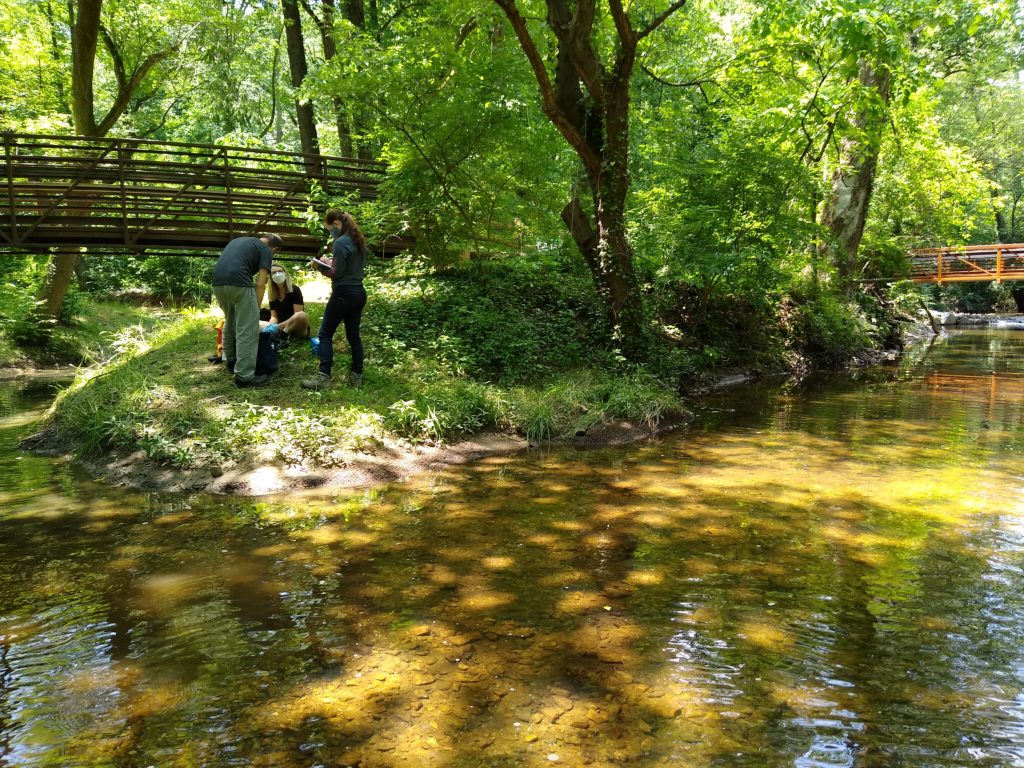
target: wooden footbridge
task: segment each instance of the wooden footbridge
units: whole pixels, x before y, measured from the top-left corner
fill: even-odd
[[[1024,244],[996,244],[910,250],[911,278],[914,282],[942,284],[946,283],[992,281],[998,282],[1024,280]]]
[[[258,149],[119,138],[85,138],[4,133],[0,198],[7,204],[0,208],[0,251],[43,252],[55,247],[86,247],[87,253],[216,256],[231,237],[276,232],[285,242],[282,256],[307,257],[323,249],[324,235],[309,230],[311,195],[321,191],[328,199],[374,199],[385,168],[380,162]],[[375,246],[377,252],[395,252],[407,244],[396,238]],[[324,211],[311,214],[317,222]]]

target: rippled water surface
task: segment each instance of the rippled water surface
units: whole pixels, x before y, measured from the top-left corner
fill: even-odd
[[[0,392],[0,765],[21,766],[673,766],[1024,766],[1024,334],[1010,330],[954,334],[888,368],[724,392],[706,401],[696,426],[644,445],[592,451],[553,450],[488,460],[384,489],[259,501],[119,492],[85,481],[68,465],[17,453],[12,447],[49,391],[7,383]]]

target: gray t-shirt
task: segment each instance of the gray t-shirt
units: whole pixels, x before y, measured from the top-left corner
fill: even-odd
[[[253,277],[260,268],[270,270],[273,255],[270,247],[257,237],[240,237],[231,240],[223,250],[214,267],[212,284],[216,286],[221,285],[240,286],[244,287],[251,286]]]

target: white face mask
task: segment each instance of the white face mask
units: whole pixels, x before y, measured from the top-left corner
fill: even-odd
[[[286,274],[283,272],[277,272],[270,275],[273,282],[277,284],[282,284],[286,282],[287,278]]]

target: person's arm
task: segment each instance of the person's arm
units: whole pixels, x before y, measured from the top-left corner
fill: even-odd
[[[257,307],[261,306],[264,296],[269,274],[269,269],[263,268],[261,267],[258,272],[256,284],[256,289]]]
[[[274,324],[278,324],[277,311],[276,309],[271,309],[270,318],[270,323]]]

